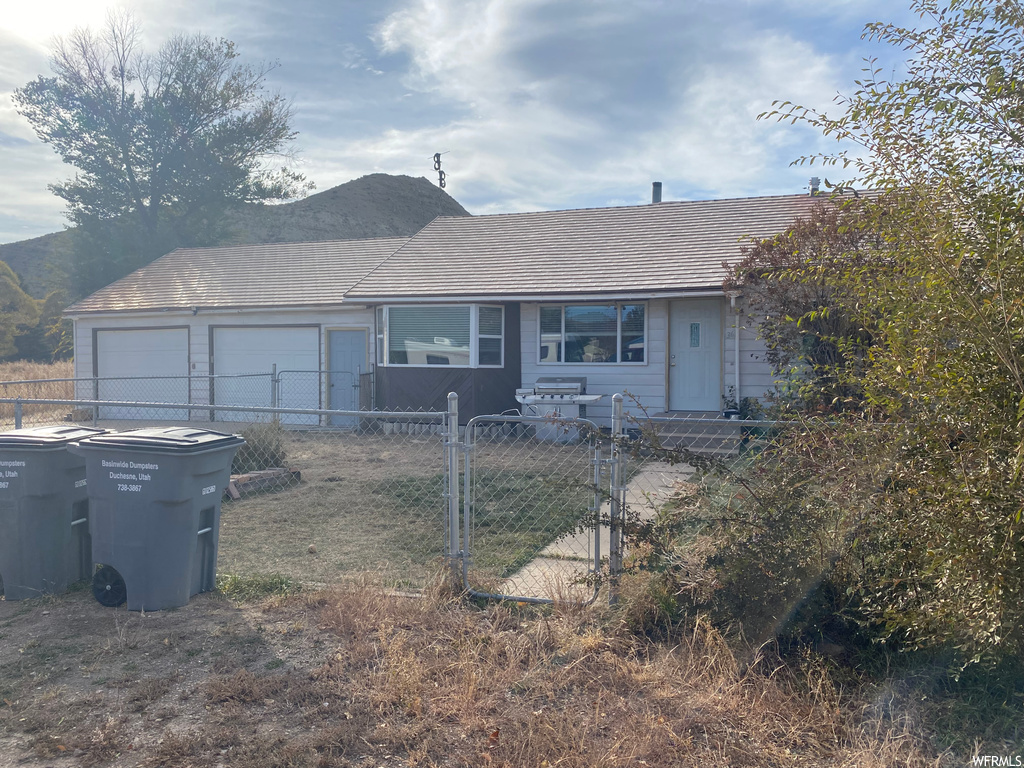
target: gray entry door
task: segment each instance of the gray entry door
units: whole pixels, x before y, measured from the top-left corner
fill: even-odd
[[[715,299],[686,299],[672,302],[670,311],[669,388],[669,408],[674,411],[720,411],[722,407],[721,369],[722,363],[722,301]]]
[[[342,410],[359,410],[359,396],[360,374],[366,370],[367,362],[366,330],[334,330],[328,332],[329,356],[329,399],[331,409]],[[332,426],[357,426],[358,417],[335,415],[332,419]]]

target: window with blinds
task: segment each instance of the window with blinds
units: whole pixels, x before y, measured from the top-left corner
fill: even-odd
[[[501,367],[503,363],[503,326],[504,312],[502,306],[471,305],[419,306],[388,306],[378,308],[378,325],[379,349],[387,354],[379,357],[386,365],[480,367]]]

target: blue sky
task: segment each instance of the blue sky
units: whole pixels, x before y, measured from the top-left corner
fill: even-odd
[[[154,50],[173,32],[199,32],[236,41],[244,61],[277,61],[268,83],[294,102],[296,165],[321,190],[375,172],[424,176],[436,182],[432,154],[441,151],[450,194],[474,214],[643,203],[649,200],[651,181],[663,181],[665,199],[701,199],[801,192],[817,170],[789,165],[796,157],[837,148],[806,127],[755,120],[777,98],[828,109],[838,93],[852,93],[866,57],[878,57],[887,69],[900,68],[899,52],[860,39],[865,22],[881,20],[918,25],[905,6],[885,0],[354,0],[140,0],[127,6],[94,0],[39,0],[5,9],[0,24],[0,240],[9,243],[62,228],[64,204],[46,189],[48,183],[73,175],[14,110],[10,92],[48,70],[48,52],[52,39],[79,26],[101,27],[111,8],[130,8],[141,24],[145,46]]]

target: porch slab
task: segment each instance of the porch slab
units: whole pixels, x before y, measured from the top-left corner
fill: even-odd
[[[721,413],[700,411],[673,411],[653,414],[646,420],[642,420],[634,426],[642,430],[649,437],[656,437],[662,447],[670,449],[683,449],[702,456],[729,457],[737,455],[742,447],[744,438],[741,421],[722,418]]]

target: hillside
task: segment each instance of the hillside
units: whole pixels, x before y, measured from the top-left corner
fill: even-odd
[[[230,234],[223,244],[311,241],[412,235],[437,216],[461,216],[469,214],[460,204],[425,178],[372,174],[290,203],[274,205],[254,204],[243,205],[228,214]],[[68,230],[22,241],[0,245],[0,258],[21,276],[25,290],[39,299],[58,285],[70,257],[71,237]]]

